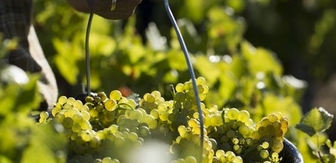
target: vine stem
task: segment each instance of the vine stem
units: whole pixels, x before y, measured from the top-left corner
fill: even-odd
[[[86,75],[87,89],[87,93],[89,96],[91,92],[90,79],[91,74],[90,73],[90,55],[89,46],[90,34],[91,28],[93,17],[94,16],[93,12],[90,12],[90,13],[87,26],[85,40],[85,53],[86,69]]]
[[[200,157],[199,162],[203,162],[202,161],[204,138],[204,131],[203,114],[201,108],[200,99],[194,71],[193,67],[190,60],[189,53],[182,35],[180,31],[176,21],[172,12],[169,5],[169,0],[164,0],[165,8],[169,18],[177,35],[180,45],[185,57],[187,63],[193,86],[193,90],[194,92],[197,105],[197,107],[199,115],[200,126],[201,130],[200,141]]]

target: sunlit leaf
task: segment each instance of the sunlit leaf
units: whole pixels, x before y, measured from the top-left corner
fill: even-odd
[[[319,108],[314,108],[310,111],[303,117],[302,118],[299,124],[296,125],[296,129],[297,128],[302,131],[311,136],[312,136],[319,132],[323,132],[324,131],[330,127],[333,119],[333,115],[332,115],[325,110],[325,109],[321,107]]]

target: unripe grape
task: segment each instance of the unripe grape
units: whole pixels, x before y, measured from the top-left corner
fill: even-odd
[[[197,163],[197,159],[196,158],[192,156],[189,156],[185,158],[184,161],[186,163]]]
[[[275,139],[272,144],[272,150],[275,152],[280,153],[282,150],[284,146],[283,145],[283,141],[282,141],[279,139]]]
[[[181,92],[177,92],[175,95],[175,96],[174,100],[178,102],[183,102],[185,99],[185,93]]]
[[[101,143],[101,142],[98,136],[94,136],[92,137],[91,138],[91,139],[89,143],[91,148],[95,148],[94,149],[99,147]]]
[[[104,102],[107,98],[107,94],[106,96],[105,92],[98,92],[97,95],[102,99],[100,100]]]
[[[236,134],[234,130],[229,130],[226,134],[226,135],[228,138],[232,138],[236,136]]]
[[[62,122],[63,127],[66,128],[71,128],[73,124],[73,119],[69,118],[70,117],[65,117],[63,121]]]
[[[118,90],[114,90],[110,92],[109,97],[111,99],[116,100],[120,100],[122,97],[122,93]]]
[[[265,159],[269,157],[269,153],[268,150],[261,150],[260,153],[259,153],[261,158]]]
[[[104,104],[104,105],[106,109],[106,110],[110,111],[114,111],[117,107],[117,103],[116,100],[112,99],[108,99],[110,100],[106,100]]]
[[[146,93],[143,98],[144,100],[150,103],[154,103],[156,98],[155,97],[154,95],[147,93]]]
[[[103,159],[101,163],[113,163],[112,159],[110,157],[107,157],[103,158]]]
[[[197,85],[205,85],[206,83],[206,79],[203,77],[198,77],[196,80]]]
[[[143,118],[143,113],[139,110],[132,110],[129,115],[129,118],[132,120],[137,120],[141,121]]]
[[[45,111],[42,111],[40,114],[39,124],[40,123],[45,122],[49,116],[49,113]]]
[[[81,126],[78,124],[73,124],[71,128],[72,131],[76,133],[81,131]]]
[[[92,128],[92,126],[90,122],[86,121],[81,121],[79,124],[82,130],[91,130]]]
[[[99,113],[98,112],[96,109],[91,109],[89,112],[90,116],[94,118],[98,116]]]
[[[238,129],[239,133],[243,135],[245,137],[249,136],[251,130],[250,129],[247,125],[243,124],[241,125],[240,125]]]
[[[232,162],[237,163],[243,163],[243,159],[239,156],[238,156],[234,158]]]
[[[58,99],[58,103],[62,105],[66,103],[67,101],[67,97],[65,96],[60,96]]]
[[[80,135],[82,139],[83,140],[87,142],[89,142],[90,141],[92,137],[90,133],[87,131],[81,131]]]
[[[61,107],[55,106],[51,111],[52,115],[55,117],[57,113],[61,111],[63,109]]]
[[[69,97],[66,102],[67,103],[71,105],[73,105],[75,102],[77,100],[72,97]]]
[[[94,98],[91,96],[86,96],[85,98],[85,102],[89,102],[90,103],[94,102]]]
[[[238,115],[238,118],[237,118],[239,121],[246,122],[249,120],[250,116],[249,112],[245,110],[241,110]]]
[[[235,108],[230,108],[232,109],[227,110],[226,114],[229,119],[232,120],[236,120],[238,118],[239,110]]]

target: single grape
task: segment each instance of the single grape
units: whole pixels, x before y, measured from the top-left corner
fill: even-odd
[[[45,111],[42,111],[40,114],[39,124],[40,123],[46,122],[47,118],[49,117],[49,113]]]
[[[60,96],[58,99],[58,103],[62,105],[66,103],[67,101],[67,97],[65,96]]]
[[[154,95],[147,93],[146,93],[143,98],[144,100],[150,103],[154,103],[156,99]]]
[[[197,85],[205,85],[206,83],[206,79],[203,77],[198,77],[196,80]]]
[[[274,140],[272,144],[272,150],[275,152],[280,153],[282,150],[284,146],[283,143],[283,141],[277,138],[277,139]]]
[[[245,110],[241,110],[238,115],[238,120],[243,122],[247,122],[249,120],[250,116],[249,112]]]
[[[185,163],[197,163],[197,159],[193,156],[187,156],[184,160]]]
[[[269,153],[268,150],[261,150],[259,154],[261,158],[265,159],[269,157]]]
[[[114,90],[110,92],[109,97],[111,99],[116,100],[120,100],[122,97],[122,93],[118,90]]]
[[[106,100],[104,103],[104,105],[107,111],[113,111],[117,108],[117,104],[116,100],[112,99],[108,99],[110,100]]]
[[[236,120],[237,119],[239,114],[239,110],[235,108],[233,108],[226,111],[226,113],[227,117],[231,120]]]
[[[184,90],[184,84],[180,83],[178,83],[175,87],[176,92],[183,92]]]

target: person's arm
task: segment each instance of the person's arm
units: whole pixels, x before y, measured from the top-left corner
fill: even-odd
[[[115,9],[111,11],[112,3],[113,0],[68,0],[69,4],[71,4],[75,9],[79,11],[89,13],[92,9],[95,14],[96,14],[108,19],[122,19],[130,17],[133,13],[138,4],[142,1],[140,0],[116,0]],[[89,7],[89,1],[91,1],[93,5]]]

